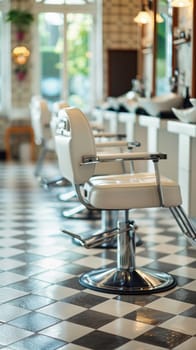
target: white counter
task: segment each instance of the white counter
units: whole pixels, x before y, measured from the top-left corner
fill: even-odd
[[[190,217],[196,217],[196,178],[195,180],[196,174],[196,124],[192,124],[184,123],[176,121],[168,121],[167,127],[169,132],[178,135],[179,144],[178,147],[178,182],[181,188],[182,195],[183,199],[183,205],[186,211]]]
[[[147,116],[138,116],[139,122],[141,126],[146,128],[147,136],[147,150],[150,152],[162,152],[167,154],[167,160],[161,161],[160,164],[160,169],[162,174],[171,178],[177,182],[178,177],[177,164],[177,156],[178,140],[177,136],[169,134],[167,130],[167,126],[168,120],[155,117]],[[152,164],[149,163],[148,171],[152,170]]]

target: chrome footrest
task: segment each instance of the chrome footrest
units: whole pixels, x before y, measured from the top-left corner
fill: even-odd
[[[109,241],[113,239],[113,237],[117,235],[118,231],[116,228],[105,232],[103,232],[97,233],[86,238],[85,239],[80,235],[67,230],[63,229],[62,230],[63,233],[67,234],[76,240],[78,240],[82,246],[83,246],[88,249],[91,248],[98,246],[103,243]]]
[[[52,187],[64,187],[70,185],[70,184],[66,179],[62,177],[58,177],[51,180],[48,179],[44,177],[39,177],[38,179],[40,186],[44,188],[44,189],[48,189]]]
[[[64,209],[62,212],[62,216],[65,218],[71,219],[86,220],[100,220],[101,216],[100,211],[94,210],[88,210],[83,204],[79,204],[70,209]]]
[[[73,190],[70,191],[66,193],[62,193],[58,195],[58,199],[63,202],[66,202],[71,200],[75,200],[77,199],[75,190],[71,191]]]

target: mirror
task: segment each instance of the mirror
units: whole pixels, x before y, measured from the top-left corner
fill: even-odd
[[[155,68],[156,72],[155,85],[155,95],[159,96],[167,93],[171,91],[171,78],[173,74],[172,45],[173,37],[172,32],[173,34],[172,25],[172,10],[170,5],[168,5],[168,0],[158,0],[156,10],[156,51]]]
[[[192,61],[193,63],[196,56],[196,2],[194,1],[193,0],[192,18]],[[196,78],[195,80],[196,74],[196,66],[194,63],[192,66],[192,84],[191,89],[192,97],[196,97]]]
[[[142,40],[139,40],[140,46],[138,54],[138,76],[142,81],[144,85],[145,97],[149,97],[153,95],[154,85],[154,58],[153,60],[154,54],[154,26],[152,0],[148,1],[144,2],[145,5],[148,10],[147,12],[150,20],[146,23],[142,23],[138,24],[138,31],[139,35],[137,36]]]
[[[138,75],[143,79],[145,86],[145,95],[148,97],[166,94],[171,91],[179,93],[184,96],[187,87],[189,87],[190,95],[196,98],[196,65],[191,63],[194,62],[196,54],[196,1],[193,1],[191,6],[184,8],[172,8],[170,0],[145,0],[152,17],[151,23],[140,25],[141,39],[139,53],[140,60],[139,64],[140,70]],[[176,40],[176,35],[178,35],[180,30],[180,40]],[[184,33],[185,37],[181,37]],[[160,21],[160,15],[162,20]]]
[[[174,64],[174,60],[172,44],[173,40],[173,16],[172,18],[173,13],[171,8],[168,4],[168,0],[148,0],[147,3],[148,9],[151,16],[151,22],[142,26],[141,34],[142,38],[141,43],[141,47],[142,57],[140,66],[142,66],[142,75],[145,85],[146,97],[166,94],[171,91],[171,77],[173,76]]]

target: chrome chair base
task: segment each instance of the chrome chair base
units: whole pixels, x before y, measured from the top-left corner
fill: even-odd
[[[85,248],[90,248],[97,247],[101,244],[117,238],[116,261],[116,267],[112,268],[104,268],[92,270],[81,275],[79,281],[82,286],[97,291],[116,294],[148,294],[166,291],[176,286],[176,282],[173,276],[167,273],[143,268],[137,268],[135,262],[135,249],[136,245],[135,236],[135,228],[134,221],[128,220],[129,211],[127,209],[124,213],[125,217],[125,221],[118,221],[116,228],[101,233],[96,235],[93,235],[85,239],[80,235],[64,230],[62,231],[74,238],[78,239]]]
[[[176,280],[170,275],[166,273],[145,269],[125,270],[119,270],[116,268],[109,268],[107,269],[103,269],[93,270],[89,272],[82,275],[79,280],[82,286],[93,290],[102,292],[118,294],[148,294],[166,291],[176,286]]]

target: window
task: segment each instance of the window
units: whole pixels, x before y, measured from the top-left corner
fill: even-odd
[[[38,75],[39,85],[39,90],[35,93],[39,93],[51,103],[63,99],[69,104],[81,108],[84,112],[88,112],[101,98],[102,90],[100,81],[102,74],[102,64],[97,65],[97,61],[102,62],[100,41],[101,30],[100,26],[101,20],[100,11],[101,1],[83,1],[44,0],[36,2],[35,10],[37,13],[38,27],[38,45],[37,60],[40,64],[38,65],[39,69]]]
[[[50,102],[54,102],[62,98],[63,82],[63,67],[62,60],[63,62],[64,25],[64,16],[59,13],[42,13],[38,15],[39,33],[39,37],[40,67],[40,87],[41,95],[45,98]]]
[[[84,110],[85,106],[90,106],[90,91],[92,91],[92,83],[90,78],[92,46],[91,43],[92,16],[88,14],[67,14],[67,66],[68,88],[68,103],[71,105],[77,105]]]

